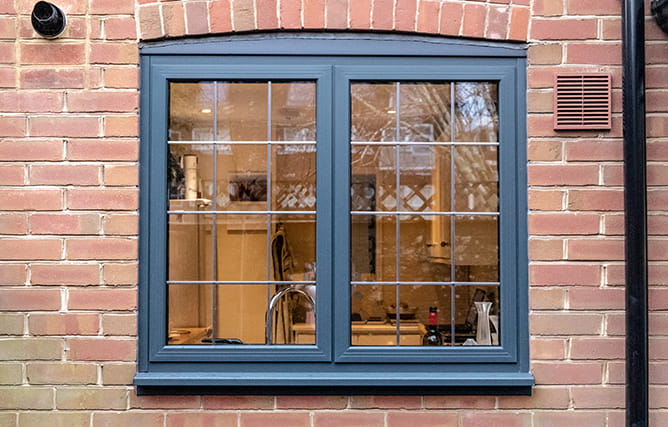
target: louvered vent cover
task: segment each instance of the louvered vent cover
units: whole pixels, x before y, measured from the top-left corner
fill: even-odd
[[[554,95],[554,130],[611,129],[611,75],[602,73],[590,74],[555,74]]]

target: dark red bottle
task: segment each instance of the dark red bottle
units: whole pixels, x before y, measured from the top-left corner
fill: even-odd
[[[429,307],[429,316],[426,334],[423,336],[423,340],[422,344],[426,346],[439,346],[443,344],[443,340],[441,335],[438,329],[438,311],[437,307]]]

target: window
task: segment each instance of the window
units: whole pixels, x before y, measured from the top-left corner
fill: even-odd
[[[162,392],[193,387],[319,388],[335,392],[345,387],[448,392],[483,386],[490,392],[528,392],[534,381],[528,371],[525,140],[525,52],[520,46],[446,41],[441,39],[360,35],[305,34],[237,37],[146,46],[142,48],[140,297],[139,366],[135,381],[140,392]]]

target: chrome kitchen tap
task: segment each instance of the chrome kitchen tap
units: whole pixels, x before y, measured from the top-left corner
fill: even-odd
[[[288,294],[295,293],[304,296],[310,305],[312,310],[315,311],[315,302],[309,293],[293,284],[279,291],[271,299],[266,314],[265,337],[265,344],[273,344],[273,319],[276,306],[281,298]]]

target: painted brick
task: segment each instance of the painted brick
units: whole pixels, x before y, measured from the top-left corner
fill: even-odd
[[[53,409],[53,389],[41,387],[26,387],[17,386],[13,387],[0,387],[0,393],[3,397],[0,401],[0,409],[20,409],[37,410],[42,409],[44,410]]]
[[[209,10],[211,33],[227,32],[232,31],[231,13],[231,9],[229,0],[215,0],[209,3]]]
[[[272,409],[275,407],[275,396],[256,396],[230,395],[225,396],[221,395],[219,396],[202,396],[202,408],[209,410],[224,410],[251,409],[255,410]]]
[[[563,360],[566,356],[566,350],[567,338],[532,338],[530,342],[530,352],[532,361],[541,360]]]
[[[325,28],[325,0],[310,0],[303,3],[303,18],[304,28]],[[258,6],[258,26],[262,28],[274,28],[277,26],[275,14],[276,7],[270,8],[275,2],[275,0],[260,0],[269,5],[269,8],[265,11]],[[362,0],[359,4],[350,7],[351,28],[354,15],[354,8],[362,7],[362,10],[357,12],[361,14],[366,10],[366,21],[363,22],[362,27],[369,28],[370,1],[366,0]],[[261,17],[264,24],[260,25]]]
[[[13,239],[5,238],[0,240],[0,259],[7,260],[56,260],[61,259],[62,245],[62,241],[58,239]]]
[[[535,165],[529,165],[528,172],[528,178],[530,185],[592,185],[598,182],[598,165],[574,165],[570,164],[564,165]]]
[[[18,338],[0,339],[0,344],[2,347],[2,352],[0,352],[0,360],[16,361],[27,360],[60,360],[63,352],[63,342],[59,339],[39,339],[32,337],[30,338]]]
[[[449,426],[456,427],[458,424],[458,417],[456,413],[436,412],[431,411],[427,412],[422,412],[413,411],[409,412],[389,412],[387,415],[387,427],[399,427],[411,425],[418,425],[422,427],[445,427]]]
[[[568,260],[624,260],[623,240],[614,240],[608,238],[606,239],[581,239],[568,241]]]
[[[59,409],[73,409],[77,410],[94,409],[116,409],[114,410],[127,409],[128,393],[127,388],[95,387],[76,387],[60,388],[56,390],[56,407]]]
[[[569,263],[567,264],[533,264],[529,265],[530,282],[532,286],[561,286],[566,285],[589,286],[598,286],[601,282],[601,267],[596,264],[581,264]]]
[[[9,234],[18,235],[27,233],[27,216],[24,214],[17,213],[13,214],[0,214],[0,234]]]
[[[463,4],[452,2],[442,2],[441,5],[439,33],[446,35],[451,35],[455,36],[460,34],[463,15]]]
[[[186,10],[186,34],[204,34],[209,31],[208,18],[208,6],[206,2],[200,1],[196,2],[189,2],[185,4]]]
[[[108,263],[103,265],[103,280],[105,284],[120,285],[137,284],[138,276],[138,268],[136,263],[116,264]]]
[[[232,15],[234,18],[233,25],[234,31],[247,31],[255,29],[255,11],[252,0],[232,0]],[[285,27],[284,20],[290,21],[290,17],[283,17],[284,9],[283,7],[285,2],[280,3],[281,8],[280,12],[281,16],[281,26]],[[298,12],[296,16],[299,16]]]
[[[113,210],[132,210],[137,209],[138,203],[138,193],[136,189],[93,189],[73,188],[68,190],[67,194],[68,202],[68,208],[76,210],[88,210],[92,209]]]
[[[569,408],[569,390],[565,387],[542,387],[540,385],[534,388],[531,396],[500,396],[498,400],[498,409],[559,409],[564,410]]]
[[[569,300],[570,308],[574,310],[584,309],[585,310],[591,310],[598,309],[602,310],[623,309],[625,305],[624,290],[617,288],[574,288],[569,291]]]
[[[276,396],[276,409],[345,409],[348,404],[348,398],[344,396]]]
[[[23,335],[24,331],[24,315],[15,313],[0,313],[0,335]]]
[[[588,189],[584,190],[570,190],[568,194],[568,208],[572,210],[587,210],[610,211],[620,211],[624,209],[623,198],[623,191],[616,189],[604,189],[600,190]]]
[[[0,285],[21,285],[26,283],[26,274],[27,270],[26,265],[22,264],[0,264]]]
[[[94,137],[99,135],[100,131],[100,120],[95,117],[85,117],[61,116],[44,116],[46,117],[34,116],[29,118],[29,130],[31,136],[77,137]]]
[[[26,376],[29,384],[95,384],[97,380],[97,368],[94,364],[71,363],[28,363],[26,366]]]
[[[625,399],[623,386],[588,386],[586,387],[575,387],[571,390],[573,403],[578,408],[590,408],[594,409],[603,408],[624,408]]]
[[[464,412],[461,416],[460,427],[487,427],[491,426],[498,427],[529,427],[532,425],[531,420],[531,414],[525,413],[495,413],[473,412]]]
[[[137,256],[137,241],[132,239],[110,238],[102,239],[74,239],[68,240],[66,249],[68,259],[77,260],[90,260],[107,259],[112,260],[119,259],[135,259]]]
[[[533,335],[559,336],[564,335],[568,336],[579,335],[600,335],[602,328],[603,318],[603,314],[575,314],[566,312],[551,314],[535,314],[531,315],[530,330]]]
[[[125,160],[137,160],[138,156],[138,144],[136,140],[96,140],[74,139],[67,142],[67,157],[71,160],[89,160],[102,161]]]
[[[31,283],[34,285],[90,285],[99,283],[100,269],[97,264],[31,264]]]
[[[11,385],[22,384],[23,381],[22,364],[18,363],[0,363],[0,385]]]
[[[99,330],[99,316],[96,314],[80,313],[82,314],[59,314],[55,313],[41,314],[31,313],[28,319],[28,326],[29,330],[32,335],[96,335]]]
[[[139,133],[137,116],[107,116],[104,120],[104,135],[108,137],[137,137]]]
[[[423,396],[424,409],[493,409],[496,404],[496,398],[489,396]]]
[[[26,127],[26,121],[24,117],[8,117],[0,117],[0,137],[21,137],[25,135]]]
[[[70,348],[69,357],[72,360],[87,361],[134,361],[136,357],[136,340],[132,339],[118,339],[106,337],[104,339],[88,338],[72,338],[68,339],[68,344]]]
[[[294,29],[301,28],[301,2],[296,0],[284,0],[279,3],[279,18],[281,28]],[[247,12],[249,19],[253,17],[251,12]],[[235,21],[237,20],[236,15],[236,7],[235,10]],[[237,0],[235,0],[233,4],[237,4]],[[234,30],[238,30],[236,26]]]
[[[392,0],[374,0],[372,11],[372,28],[378,30],[389,30],[393,29],[394,3]]]
[[[597,214],[576,214],[560,213],[558,214],[533,214],[529,215],[528,222],[529,233],[533,235],[565,235],[578,234],[582,235],[593,234],[598,234],[600,226],[600,216]]]
[[[165,414],[159,412],[127,411],[121,413],[115,412],[108,412],[97,412],[93,414],[93,425],[97,427],[115,427],[120,425],[150,427],[163,427],[165,422],[164,418]],[[192,416],[196,414],[188,414]]]
[[[104,363],[102,366],[102,383],[105,385],[131,385],[136,371],[136,365],[133,363]]]
[[[102,317],[102,323],[103,335],[107,336],[111,335],[124,336],[137,336],[137,319],[135,314],[104,314]]]
[[[384,414],[380,413],[373,413],[357,411],[352,412],[317,412],[314,416],[314,424],[320,427],[384,427]]]
[[[23,43],[21,47],[20,62],[23,64],[40,64],[61,65],[81,64],[85,63],[85,44],[81,43],[47,43],[42,42],[38,43]]]

